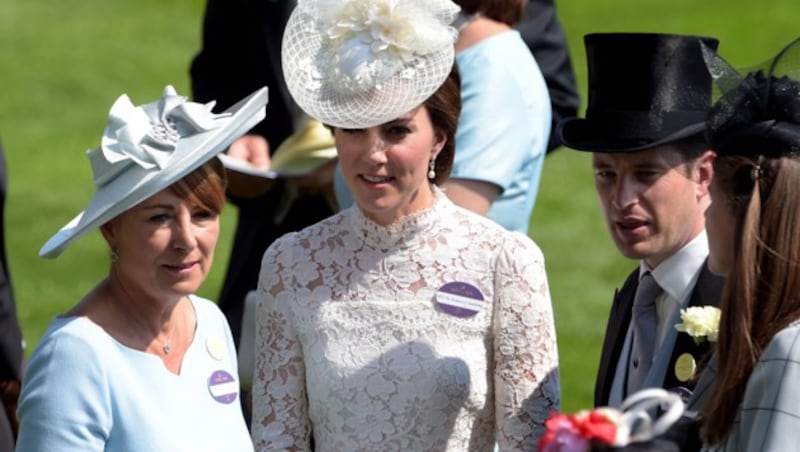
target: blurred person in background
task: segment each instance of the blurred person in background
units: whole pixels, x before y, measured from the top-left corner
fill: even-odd
[[[258,167],[269,168],[270,154],[293,133],[301,121],[302,113],[290,98],[282,75],[280,59],[281,36],[295,1],[276,1],[208,0],[203,23],[202,48],[192,61],[190,72],[194,99],[203,102],[215,100],[217,109],[226,109],[258,87],[268,86],[269,96],[266,118],[249,131],[247,135],[234,142],[226,152],[229,156],[247,161]],[[288,232],[296,231],[329,216],[336,210],[325,193],[332,186],[333,162],[302,178],[282,178],[273,182],[250,178],[237,185],[233,180],[226,193],[229,201],[237,207],[238,215],[232,247],[218,303],[229,322],[237,347],[240,339],[245,298],[248,292],[256,288],[261,259],[266,248],[277,238]]]
[[[21,330],[17,317],[5,246],[5,235],[4,208],[6,196],[7,178],[6,164],[2,145],[0,142],[0,398],[4,408],[0,415],[0,452],[9,452],[14,450],[14,444],[17,433],[18,425],[16,411],[22,377],[24,353]]]
[[[552,121],[551,105],[545,80],[533,55],[514,26],[521,20],[528,4],[528,0],[455,0],[461,8],[458,39],[455,44],[457,65],[461,74],[462,106],[456,137],[456,156],[450,178],[442,184],[443,191],[456,204],[488,217],[507,229],[527,233],[529,220],[534,207],[549,140]]]

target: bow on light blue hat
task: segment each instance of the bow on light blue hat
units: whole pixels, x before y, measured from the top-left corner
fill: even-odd
[[[126,94],[120,95],[111,108],[100,146],[86,152],[91,164],[96,191],[85,210],[79,214],[45,243],[38,253],[40,257],[55,258],[75,240],[173,184],[227,148],[232,141],[246,132],[265,117],[267,100],[267,87],[261,88],[220,114],[212,114],[213,102],[206,104],[187,102],[186,98],[178,95],[172,86],[167,86],[159,100],[135,107]]]

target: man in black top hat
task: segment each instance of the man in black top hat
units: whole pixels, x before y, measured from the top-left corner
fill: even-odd
[[[584,36],[588,65],[588,105],[585,118],[571,118],[560,121],[557,133],[566,147],[592,152],[595,186],[608,229],[619,251],[625,256],[639,261],[639,265],[615,294],[606,332],[595,389],[595,406],[617,406],[631,393],[647,387],[660,387],[680,393],[687,400],[693,389],[695,378],[709,348],[708,341],[696,344],[693,337],[674,328],[681,320],[680,311],[689,306],[716,305],[723,281],[710,273],[706,264],[708,251],[703,214],[710,202],[708,189],[713,173],[714,153],[706,148],[702,135],[706,113],[711,104],[711,79],[702,58],[701,41],[715,50],[718,42],[712,38],[663,34],[603,33]]]

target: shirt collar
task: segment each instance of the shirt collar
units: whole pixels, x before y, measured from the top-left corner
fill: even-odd
[[[644,261],[640,261],[640,275],[647,271],[651,271],[654,278],[664,292],[680,303],[687,297],[692,288],[702,266],[708,255],[708,245],[706,231],[704,230],[676,253],[663,261],[654,269],[650,269]]]

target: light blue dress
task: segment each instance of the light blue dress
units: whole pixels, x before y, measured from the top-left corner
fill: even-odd
[[[538,65],[517,30],[511,30],[488,38],[470,47],[457,55],[457,63],[461,74],[462,92],[462,109],[457,131],[455,161],[450,177],[489,182],[501,188],[502,193],[493,203],[487,216],[508,230],[526,233],[537,195],[551,127],[551,106],[547,87]],[[338,167],[334,183],[336,196],[341,208],[349,207],[354,202]]]
[[[30,360],[25,375],[18,411],[21,422],[17,451],[116,451],[147,452],[168,451],[252,451],[253,447],[241,410],[236,355],[227,322],[215,304],[202,298],[190,297],[197,315],[197,325],[194,339],[183,359],[180,376],[169,372],[158,357],[126,347],[111,337],[99,326],[83,317],[58,317],[52,322]]]

